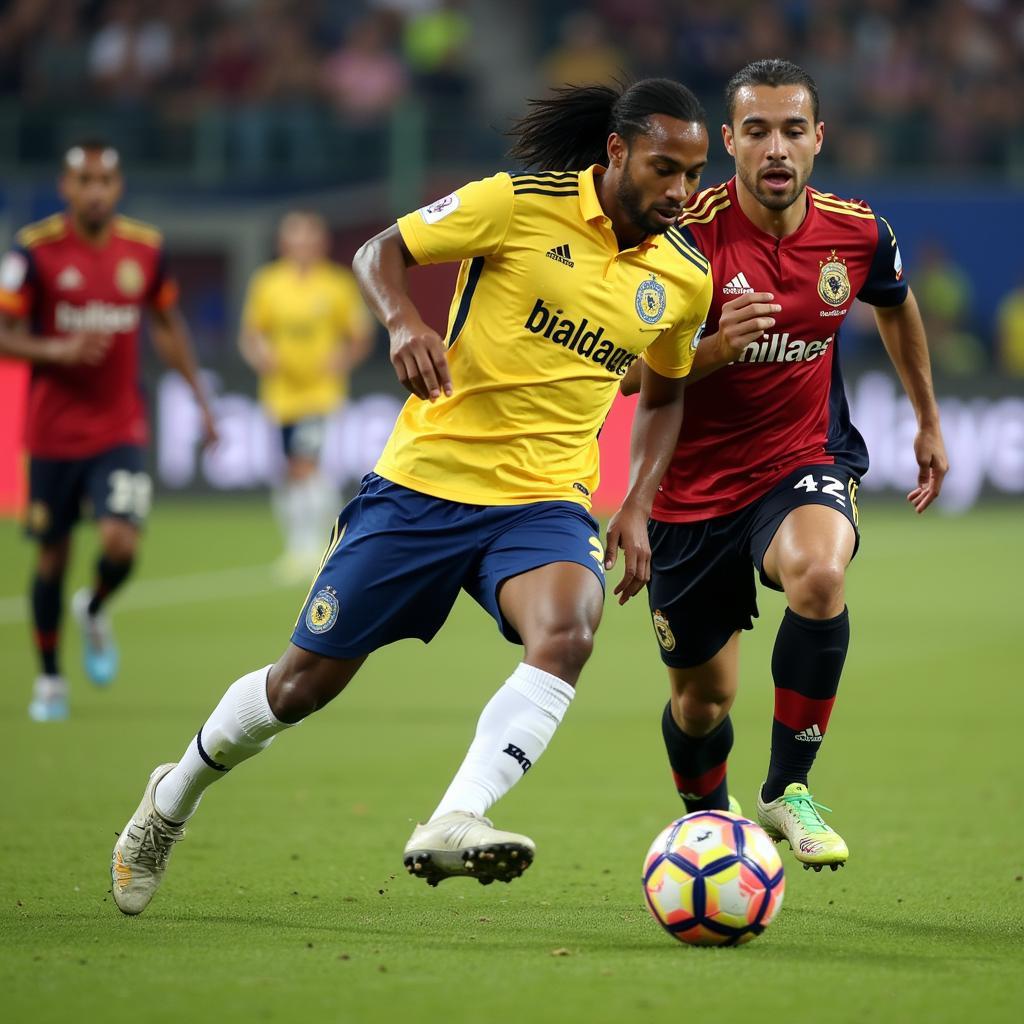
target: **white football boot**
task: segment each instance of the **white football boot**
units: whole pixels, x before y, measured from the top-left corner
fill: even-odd
[[[507,882],[519,877],[531,865],[535,851],[534,842],[526,836],[495,829],[489,819],[469,812],[453,811],[425,824],[417,825],[404,849],[404,863],[408,873],[424,879],[432,886],[449,877],[462,876],[473,877],[486,886],[496,880]]]
[[[807,868],[820,872],[826,865],[834,872],[844,865],[850,856],[847,845],[840,835],[824,822],[818,809],[831,810],[815,801],[805,785],[791,782],[780,797],[765,804],[759,790],[757,800],[757,820],[766,833],[777,842],[786,838],[795,857]]]
[[[167,821],[156,811],[153,799],[156,785],[176,764],[168,763],[159,766],[151,773],[140,804],[120,834],[113,850],[111,864],[112,892],[115,904],[125,915],[138,915],[148,906],[162,880],[169,855],[175,843],[184,837],[184,825]]]

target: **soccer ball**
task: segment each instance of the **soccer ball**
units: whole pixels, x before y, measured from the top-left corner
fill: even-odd
[[[718,810],[694,812],[671,823],[654,840],[645,858],[642,879],[647,905],[653,917],[676,939],[692,945],[740,945],[761,934],[774,918],[783,903],[784,879],[781,860],[770,837],[757,825],[744,817]]]

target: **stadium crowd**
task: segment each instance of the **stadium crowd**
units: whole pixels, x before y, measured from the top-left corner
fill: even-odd
[[[407,161],[396,157],[396,138],[416,136],[412,149],[435,166],[500,162],[508,141],[501,134],[526,95],[541,95],[557,85],[659,75],[678,78],[696,90],[714,122],[721,110],[724,83],[744,61],[766,54],[784,55],[805,67],[818,83],[829,138],[818,165],[858,180],[874,177],[943,183],[968,170],[972,179],[1011,183],[1024,177],[1024,5],[1006,0],[787,0],[771,6],[744,0],[526,0],[512,11],[492,0],[178,0],[0,0],[0,159],[13,168],[49,167],[71,140],[87,134],[112,139],[135,170],[163,171],[203,185],[263,189],[317,183],[336,185],[384,178]],[[990,367],[1024,378],[1024,281],[998,304],[977,300],[954,250],[937,242],[921,255],[915,279],[939,374],[965,377]],[[852,322],[847,345],[852,355],[873,334],[873,324]]]
[[[62,144],[70,124],[108,122],[140,158],[164,159],[223,138],[232,162],[255,173],[277,169],[316,171],[337,147],[380,127],[410,96],[426,106],[428,121],[449,122],[471,111],[473,123],[488,124],[494,93],[484,82],[504,44],[515,45],[494,23],[498,5],[488,0],[182,0],[6,0],[0,3],[0,94],[23,157],[46,159]],[[530,0],[517,6],[518,33],[533,66],[533,87],[656,74],[678,77],[693,88],[713,112],[719,108],[722,88],[731,71],[755,55],[781,54],[805,66],[819,83],[836,141],[824,158],[854,170],[983,167],[1003,177],[1024,167],[1024,8],[1010,0],[790,0],[770,6],[743,0],[595,0]]]

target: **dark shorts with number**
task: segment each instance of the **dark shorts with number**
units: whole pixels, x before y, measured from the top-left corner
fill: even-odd
[[[842,465],[810,465],[794,470],[758,500],[731,514],[691,523],[670,523],[650,520],[649,530],[652,552],[651,578],[648,594],[652,619],[663,662],[672,667],[685,668],[703,664],[716,654],[737,630],[751,629],[757,615],[755,569],[766,588],[782,590],[764,574],[763,559],[781,523],[794,508],[813,504],[835,508],[851,522],[856,535],[854,554],[859,546],[857,495],[859,478]]]
[[[323,447],[326,430],[326,418],[322,416],[309,416],[289,424],[282,424],[280,428],[283,452],[288,459],[297,458],[318,461]]]
[[[151,502],[152,481],[145,467],[145,450],[140,446],[122,445],[83,459],[56,459],[31,457],[29,469],[29,503],[26,521],[26,534],[44,543],[54,542],[66,536],[81,517],[88,516],[97,519],[110,517],[124,519],[140,527],[148,513]]]
[[[515,576],[554,562],[575,562],[592,571],[603,588],[603,550],[596,521],[582,506],[570,501],[546,501],[514,506],[476,506],[433,497],[404,487],[371,473],[337,519],[322,566],[312,585],[293,632],[292,644],[335,659],[358,657],[405,637],[429,642],[442,626],[462,589],[494,618],[505,638],[520,644],[520,637],[499,610],[499,591],[502,583]]]

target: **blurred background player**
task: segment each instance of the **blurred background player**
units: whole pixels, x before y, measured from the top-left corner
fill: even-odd
[[[151,482],[146,470],[147,417],[139,385],[140,366],[139,335],[142,308],[150,310],[150,335],[163,360],[187,380],[201,409],[207,439],[215,438],[214,422],[199,383],[184,321],[177,307],[178,286],[168,276],[160,231],[115,213],[123,191],[119,154],[104,142],[85,142],[67,150],[59,186],[67,209],[21,230],[0,269],[0,352],[32,363],[25,440],[30,457],[27,532],[40,546],[30,595],[40,667],[28,713],[37,721],[62,719],[68,715],[68,688],[57,660],[63,579],[69,561],[71,529],[86,509],[97,520],[100,548],[93,585],[75,593],[71,610],[82,629],[85,670],[95,685],[109,685],[117,672],[118,656],[104,604],[132,571],[141,526],[150,506]]]
[[[350,372],[367,358],[371,350],[373,325],[351,272],[327,259],[329,238],[325,222],[315,213],[294,210],[282,219],[279,230],[280,259],[263,267],[253,275],[243,313],[239,347],[244,359],[260,377],[260,398],[267,413],[279,427],[286,463],[284,480],[275,495],[274,506],[285,540],[285,553],[280,563],[282,577],[289,580],[308,579],[321,555],[325,539],[340,503],[335,491],[318,467],[327,418],[344,400]]]
[[[913,448],[920,475],[908,499],[919,514],[937,498],[948,466],[933,389],[925,331],[890,224],[863,203],[843,200],[806,185],[824,136],[815,83],[801,68],[783,60],[762,60],[741,69],[729,82],[723,139],[737,169],[734,179],[694,196],[681,220],[681,228],[711,259],[715,288],[707,328],[696,353],[678,445],[651,512],[652,571],[649,598],[655,632],[671,682],[671,698],[663,714],[663,733],[676,784],[688,811],[729,807],[725,764],[734,739],[729,712],[738,686],[740,630],[750,629],[758,607],[751,563],[765,586],[785,593],[787,605],[771,657],[776,699],[768,773],[757,799],[757,819],[771,836],[785,839],[805,867],[841,866],[849,857],[846,842],[822,820],[806,783],[825,735],[849,645],[850,629],[845,599],[845,572],[859,545],[857,491],[868,466],[867,446],[850,419],[839,363],[838,331],[856,297],[873,307],[879,334],[913,407],[918,426]]]

